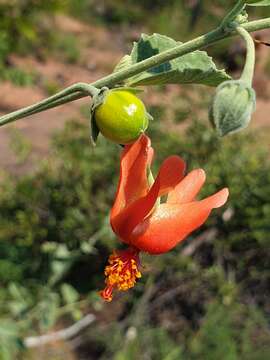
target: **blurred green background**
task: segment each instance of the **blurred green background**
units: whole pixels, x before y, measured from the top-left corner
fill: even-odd
[[[214,212],[206,224],[172,252],[158,257],[143,256],[143,278],[132,291],[115,296],[113,303],[103,304],[96,291],[103,288],[103,268],[112,249],[122,247],[110,229],[108,217],[117,184],[120,148],[100,137],[95,150],[89,145],[89,101],[77,102],[0,129],[0,286],[0,359],[30,359],[201,360],[266,360],[270,358],[269,301],[270,279],[269,275],[270,255],[269,246],[270,214],[269,109],[269,80],[270,66],[268,49],[257,47],[258,64],[254,83],[258,96],[258,112],[250,129],[224,139],[217,138],[207,119],[207,108],[214,90],[198,86],[150,88],[142,97],[154,118],[149,131],[156,152],[154,173],[166,155],[178,154],[187,161],[189,169],[202,166],[208,174],[207,184],[201,194],[205,196],[225,186],[230,188],[230,199],[225,207]],[[129,0],[19,0],[9,1],[1,0],[0,8],[0,112],[4,113],[38,100],[75,81],[91,81],[108,73],[142,32],[159,32],[183,41],[214,28],[234,1],[225,0],[198,1],[178,0],[136,2]],[[237,77],[243,64],[244,49],[240,40],[225,41],[208,50],[220,65]],[[25,339],[65,328],[84,318],[88,314],[94,314],[95,320],[86,329],[67,339],[28,349]],[[250,10],[250,18],[270,15],[269,9]],[[269,41],[270,31],[257,36]]]

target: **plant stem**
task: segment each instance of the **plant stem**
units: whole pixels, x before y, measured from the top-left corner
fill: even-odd
[[[15,111],[0,118],[0,126],[27,116],[32,115],[45,110],[85,97],[89,95],[93,96],[97,90],[96,88],[100,88],[104,86],[112,87],[124,80],[167,61],[183,56],[196,50],[203,49],[221,40],[237,35],[237,32],[232,29],[230,33],[224,31],[221,25],[220,27],[206,34],[168,50],[130,66],[130,67],[109,75],[91,84],[80,83],[75,84],[40,102],[22,109]],[[241,28],[249,32],[270,28],[270,18],[263,19],[246,23],[241,25]]]
[[[0,125],[3,125],[13,121],[17,120],[26,116],[30,115],[46,110],[52,104],[56,104],[60,105],[63,99],[67,100],[68,96],[73,95],[80,95],[80,97],[85,96],[93,96],[98,93],[98,89],[92,85],[84,83],[76,83],[61,91],[56,94],[37,103],[16,111],[15,111],[0,118]],[[69,100],[72,101],[74,100]]]
[[[226,34],[221,27],[220,27],[208,33],[197,38],[187,42],[142,61],[133,65],[128,68],[112,74],[101,79],[93,83],[92,85],[99,88],[104,86],[111,87],[117,84],[121,81],[125,79],[129,78],[143,71],[161,64],[165,62],[176,58],[199,49],[205,48],[220,40],[224,39],[237,34],[232,28],[232,34]],[[255,20],[254,22],[243,24],[242,28],[248,29],[249,27],[251,32],[259,29]],[[270,28],[270,18],[268,18],[263,21],[260,21],[259,25],[263,28]]]
[[[238,1],[231,11],[226,15],[221,24],[222,28],[226,31],[228,29],[226,29],[231,22],[235,20],[235,19],[245,8],[246,7],[245,0],[238,0]]]
[[[56,100],[52,101],[47,104],[42,106],[43,107],[38,107],[33,110],[29,112],[27,116],[33,115],[43,111],[49,110],[50,109],[67,103],[70,102],[86,97],[90,96],[84,92],[75,92],[68,95],[62,97]],[[0,119],[0,127],[1,125],[1,117]],[[12,113],[8,114],[11,115]],[[39,104],[38,102],[37,105]]]
[[[255,66],[255,47],[254,42],[252,38],[248,32],[243,28],[239,25],[236,29],[237,33],[243,38],[246,43],[247,52],[246,53],[246,60],[244,68],[240,79],[244,81],[247,85],[251,87],[253,79]]]

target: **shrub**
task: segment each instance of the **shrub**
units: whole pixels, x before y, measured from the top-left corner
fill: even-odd
[[[246,304],[252,299],[253,305],[265,314],[269,305],[269,288],[267,288],[269,259],[266,255],[269,212],[269,163],[264,146],[259,146],[254,135],[234,136],[220,142],[210,129],[195,121],[188,129],[185,135],[176,133],[163,133],[157,121],[152,124],[153,144],[157,148],[155,165],[172,152],[184,156],[190,169],[199,166],[206,168],[208,179],[203,194],[208,194],[223,186],[229,186],[231,193],[229,205],[224,214],[216,211],[206,225],[195,234],[186,244],[196,242],[195,237],[214,227],[217,231],[216,239],[202,244],[191,257],[181,256],[181,246],[173,252],[153,260],[147,257],[143,261],[152,265],[152,275],[147,274],[134,292],[125,295],[124,308],[133,308],[134,313],[121,310],[126,322],[132,325],[134,321],[154,344],[157,338],[175,344],[175,358],[183,351],[191,358],[199,358],[212,348],[212,341],[218,341],[215,326],[220,329],[220,338],[231,343],[232,360],[240,351],[235,340],[233,327],[224,314],[231,314],[231,306],[223,308],[217,320],[210,320],[217,313],[207,309],[212,302],[226,304],[243,303],[244,311],[249,311]],[[80,309],[77,300],[90,295],[89,305],[93,301],[96,289],[102,286],[103,278],[102,271],[108,255],[112,248],[118,246],[108,224],[109,207],[112,202],[118,174],[117,160],[121,149],[100,138],[99,145],[93,150],[90,145],[87,125],[71,121],[53,140],[54,152],[36,173],[16,180],[10,178],[4,183],[0,198],[0,253],[0,276],[2,287],[0,298],[2,316],[21,320],[19,329],[26,334],[34,320],[36,328],[50,327],[62,313],[61,309],[65,301],[62,291],[63,282],[77,293],[71,313]],[[213,329],[214,339],[205,340],[204,324],[197,336],[196,334],[205,315]],[[116,354],[120,339],[100,345],[104,354]],[[149,286],[149,281],[155,284],[153,292],[142,307],[140,299]],[[161,301],[157,300],[176,287],[176,295]],[[144,337],[136,339],[136,354]],[[240,324],[240,329],[246,329],[247,315]],[[150,330],[152,326],[163,328],[160,333]],[[253,349],[248,336],[242,341]],[[186,345],[180,349],[178,344],[189,344],[192,339],[192,348]],[[252,333],[257,326],[249,325]],[[153,353],[159,351],[153,344]],[[46,308],[46,312],[40,312],[40,308]],[[164,330],[165,322],[170,328]],[[133,351],[130,347],[124,351]]]

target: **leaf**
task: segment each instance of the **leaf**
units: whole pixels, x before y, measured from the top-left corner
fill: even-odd
[[[80,320],[83,316],[82,310],[81,312],[80,309],[76,309],[72,311],[71,314],[71,315],[74,320],[75,321],[76,321]]]
[[[247,2],[247,5],[250,6],[270,6],[270,0],[262,0],[260,1],[251,1]]]
[[[18,329],[16,323],[9,320],[5,320],[1,319],[0,330],[0,338],[16,338],[18,335]]]
[[[29,304],[29,298],[26,289],[19,285],[12,282],[8,285],[8,291],[11,296],[11,297],[7,305],[9,309],[14,316],[17,316],[24,312],[28,308]]]
[[[216,86],[226,80],[230,79],[230,76],[223,70],[218,70],[211,58],[203,51],[196,51],[189,54],[184,55],[178,58],[152,68],[128,79],[124,82],[129,86],[146,85],[179,84],[193,84],[191,83],[202,84],[212,86]],[[140,41],[135,43],[130,56],[125,56],[116,67],[116,69],[122,69],[165,51],[181,44],[181,42],[177,42],[169,37],[163,35],[157,34],[150,35],[142,34]]]
[[[54,293],[49,293],[48,296],[43,299],[43,301],[38,304],[39,312],[39,324],[42,329],[47,330],[51,328],[55,323],[57,319],[58,315],[58,309],[60,301],[58,294]]]
[[[19,333],[19,331],[16,323],[10,320],[1,318],[0,321],[0,359],[3,360],[10,360],[15,359],[15,354],[18,349],[18,346],[20,342]]]
[[[63,277],[70,268],[75,260],[75,257],[73,253],[69,250],[65,244],[60,244],[52,243],[50,247],[50,245],[46,245],[46,251],[50,252],[53,248],[54,249],[53,254],[53,256],[51,260],[51,275],[49,279],[50,286],[51,285],[53,285]]]
[[[79,297],[79,293],[70,285],[66,283],[64,283],[63,285],[62,283],[61,290],[62,296],[65,303],[66,304],[70,304],[75,302],[78,301]]]
[[[113,73],[114,71],[114,73],[125,69],[132,65],[132,60],[130,55],[125,55],[115,67]]]

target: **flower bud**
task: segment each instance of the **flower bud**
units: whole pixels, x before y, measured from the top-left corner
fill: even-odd
[[[223,136],[240,130],[248,126],[252,114],[255,110],[256,104],[256,96],[255,91],[242,80],[225,81],[218,86],[209,113],[210,120],[217,130],[220,136]]]
[[[103,136],[116,143],[121,144],[128,144],[133,142],[147,129],[150,116],[147,112],[143,103],[132,91],[123,89],[114,89],[112,90],[106,90],[97,101],[93,108],[93,116],[92,120],[97,130],[101,132]]]

